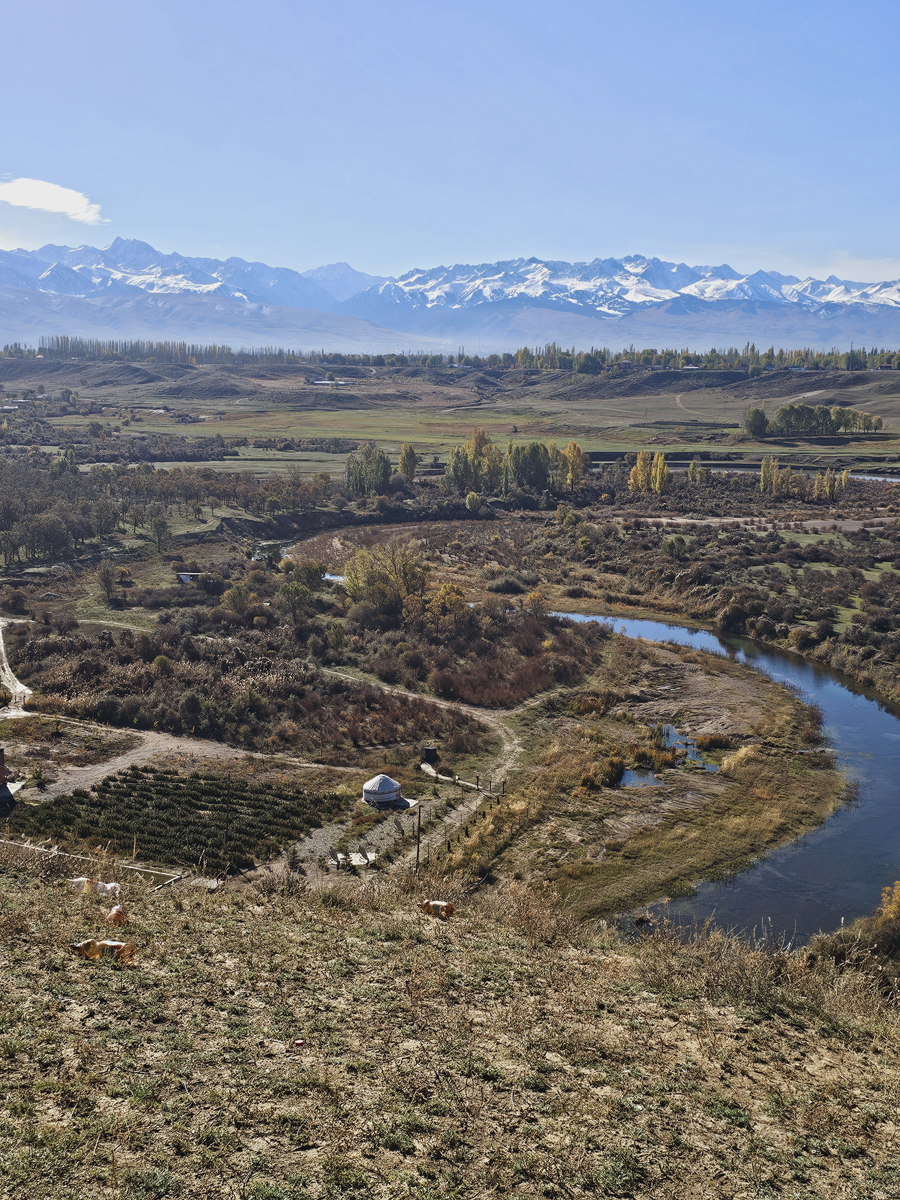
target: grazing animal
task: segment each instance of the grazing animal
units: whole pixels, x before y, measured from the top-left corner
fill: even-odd
[[[124,926],[128,920],[126,910],[120,905],[115,905],[105,917],[106,922],[118,926]]]
[[[72,885],[81,888],[84,893],[96,893],[102,895],[118,896],[122,886],[116,882],[105,883],[97,880],[90,879],[86,877],[79,877],[79,878],[67,880]]]
[[[113,958],[123,965],[132,965],[136,949],[132,943],[108,940],[98,941],[94,939],[89,939],[80,943],[72,943],[70,947],[81,956],[92,961],[97,961],[104,957]]]
[[[456,911],[454,904],[441,900],[427,900],[422,903],[421,907],[424,913],[437,919],[447,921]]]

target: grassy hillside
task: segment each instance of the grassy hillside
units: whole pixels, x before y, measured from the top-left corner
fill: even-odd
[[[192,888],[151,893],[130,883],[123,899],[132,916],[124,933],[138,947],[134,968],[80,960],[67,944],[107,934],[100,898],[73,894],[64,882],[8,859],[0,873],[3,975],[0,1195],[45,1200],[109,1197],[255,1198],[440,1196],[859,1197],[875,1200],[897,1195],[897,1014],[866,975],[774,947],[753,949],[717,934],[682,945],[661,931],[630,945],[605,927],[589,932],[524,889],[474,898],[436,879],[395,879],[307,895],[300,879],[268,877],[268,886],[210,894]],[[417,902],[435,893],[458,903],[458,918],[444,926],[422,917]]]

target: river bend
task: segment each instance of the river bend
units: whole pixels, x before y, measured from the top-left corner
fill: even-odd
[[[745,931],[765,925],[803,941],[821,930],[829,930],[875,910],[884,887],[900,879],[900,720],[872,694],[847,677],[783,651],[742,638],[728,637],[653,620],[607,618],[560,612],[574,621],[605,620],[625,635],[726,653],[733,659],[755,666],[777,681],[795,686],[807,702],[815,702],[823,712],[825,745],[834,750],[840,770],[859,788],[857,798],[799,840],[773,851],[729,882],[703,882],[691,898],[671,901],[666,907],[668,917],[681,924],[711,918],[719,925]]]

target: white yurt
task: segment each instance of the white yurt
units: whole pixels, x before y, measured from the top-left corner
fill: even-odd
[[[383,774],[378,774],[363,785],[363,797],[364,801],[376,808],[392,806],[399,804],[401,797],[401,785],[395,780]]]

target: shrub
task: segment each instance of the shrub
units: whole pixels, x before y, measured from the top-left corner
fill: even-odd
[[[459,698],[457,683],[453,676],[447,670],[434,670],[428,676],[427,685],[430,691],[445,699],[455,700]]]
[[[517,579],[510,576],[505,576],[492,582],[487,585],[487,590],[491,592],[503,594],[524,594],[526,590],[526,586]]]

